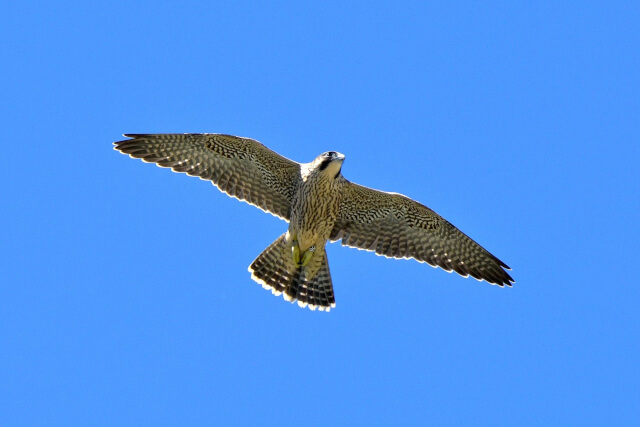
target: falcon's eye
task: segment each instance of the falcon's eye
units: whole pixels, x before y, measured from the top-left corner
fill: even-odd
[[[332,158],[336,156],[336,153],[332,151],[325,153],[325,156],[328,157]]]

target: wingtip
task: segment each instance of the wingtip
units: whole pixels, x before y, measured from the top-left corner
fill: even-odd
[[[505,284],[510,287],[515,283],[515,281],[505,270],[505,274],[507,279]],[[506,267],[508,270],[512,270],[510,268]]]
[[[512,287],[515,282],[515,281],[510,275],[505,272],[506,277],[504,281],[503,279],[503,282],[499,284],[502,287],[506,286],[507,287]]]
[[[141,135],[135,134],[122,134],[122,136],[126,138],[130,138],[131,139],[126,139],[113,142],[112,144],[114,145],[114,149],[118,150],[118,147],[124,143],[125,143]]]

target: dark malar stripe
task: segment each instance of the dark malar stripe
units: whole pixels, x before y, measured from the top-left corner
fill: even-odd
[[[330,164],[332,160],[330,159],[326,159],[322,161],[322,162],[319,166],[319,170],[322,171]]]

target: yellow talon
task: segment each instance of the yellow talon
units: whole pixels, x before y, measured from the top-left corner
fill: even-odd
[[[300,250],[298,245],[297,240],[294,240],[292,244],[292,254],[293,260],[298,268],[301,264]]]
[[[311,259],[315,250],[315,245],[310,247],[308,250],[301,254],[299,246],[297,240],[293,240],[292,245],[292,256],[294,263],[297,268],[307,266]]]
[[[303,254],[301,262],[301,266],[306,266],[312,258],[313,252],[311,249],[309,249]]]

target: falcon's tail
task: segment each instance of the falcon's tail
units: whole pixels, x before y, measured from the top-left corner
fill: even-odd
[[[299,306],[303,307],[307,306],[313,310],[318,309],[322,311],[328,311],[335,306],[335,302],[331,278],[326,253],[324,247],[320,250],[316,250],[310,263],[305,267],[296,267],[293,261],[291,251],[286,242],[285,235],[282,235],[262,252],[249,267],[252,279],[260,284],[266,289],[270,289],[274,295],[283,294],[285,300],[292,302],[297,301]],[[308,273],[313,274],[312,277],[306,277]],[[315,275],[312,270],[316,270]]]

